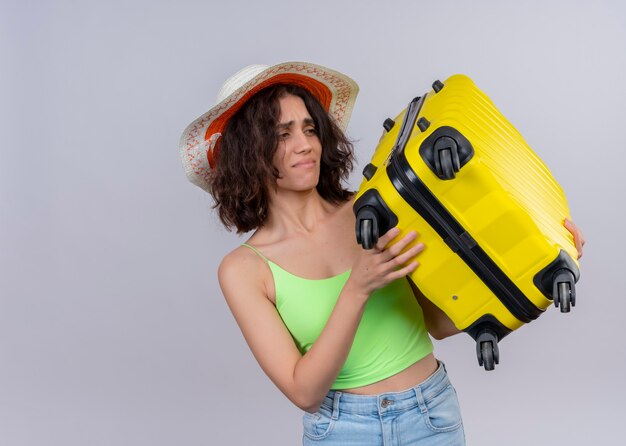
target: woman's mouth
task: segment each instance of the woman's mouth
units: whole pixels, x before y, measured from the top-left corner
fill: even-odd
[[[300,168],[310,168],[315,166],[315,161],[313,160],[304,160],[295,164],[293,167]]]

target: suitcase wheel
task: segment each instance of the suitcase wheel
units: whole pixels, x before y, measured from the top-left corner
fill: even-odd
[[[478,361],[479,365],[484,367],[488,371],[495,370],[495,364],[499,364],[499,355],[498,340],[496,334],[487,328],[480,333],[476,339],[476,348]]]
[[[561,313],[566,313],[571,311],[571,306],[575,306],[575,298],[570,287],[570,283],[563,282],[558,284],[557,292],[554,299],[555,306],[560,307]]]
[[[353,210],[356,218],[355,229],[356,241],[365,249],[372,249],[378,241],[379,235],[386,232],[398,224],[398,218],[389,208],[376,189],[369,189],[364,192],[356,201],[353,206]]]
[[[436,80],[432,85],[433,90],[437,93],[444,87],[444,85],[440,80]]]
[[[356,230],[357,242],[365,249],[372,249],[377,242],[379,237],[379,221],[378,223],[379,216],[377,211],[372,206],[366,206],[360,209],[356,217]]]
[[[460,171],[460,161],[458,153],[458,144],[452,137],[443,136],[436,140],[434,145],[435,165],[435,172],[439,178],[446,180],[455,179],[456,173]]]
[[[449,180],[454,179],[463,166],[467,164],[474,156],[474,149],[470,141],[455,128],[447,126],[439,126],[420,144],[419,152],[421,157],[431,171],[439,178],[443,180]]]
[[[362,245],[364,249],[372,249],[376,243],[378,238],[376,233],[375,229],[377,225],[375,220],[369,219],[365,219],[361,221],[361,225]]]
[[[575,306],[576,299],[575,288],[575,279],[573,273],[567,269],[561,269],[554,274],[553,285],[553,299],[556,307],[560,307],[561,312],[564,313],[570,312],[572,306]]]
[[[452,156],[450,150],[444,150],[439,153],[439,162],[441,173],[439,175],[446,179],[451,179],[455,178],[456,173],[455,172],[454,167],[452,163]]]

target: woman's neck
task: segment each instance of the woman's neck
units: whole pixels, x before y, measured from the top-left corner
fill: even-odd
[[[301,192],[295,191],[286,191],[284,190],[272,191],[270,200],[268,218],[264,226],[267,229],[280,232],[286,235],[296,232],[313,232],[319,221],[327,217],[334,207],[320,196],[316,189]]]

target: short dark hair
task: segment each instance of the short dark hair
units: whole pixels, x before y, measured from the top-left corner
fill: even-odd
[[[354,157],[352,144],[321,104],[308,90],[294,85],[276,84],[261,91],[248,100],[228,122],[220,139],[220,147],[216,154],[216,167],[212,175],[210,188],[220,220],[230,230],[234,227],[238,233],[244,233],[262,226],[267,219],[269,202],[268,185],[275,185],[278,173],[272,161],[279,142],[276,129],[280,116],[279,99],[287,95],[293,95],[301,98],[313,120],[318,133],[322,149],[320,165],[320,177],[316,188],[321,197],[330,203],[338,204],[349,199],[352,194],[341,185],[348,177],[353,167]]]

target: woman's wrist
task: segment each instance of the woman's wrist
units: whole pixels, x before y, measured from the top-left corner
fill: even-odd
[[[355,284],[349,278],[342,290],[342,294],[345,294],[350,297],[350,299],[355,301],[364,305],[368,300],[371,293],[364,290],[362,288]]]

